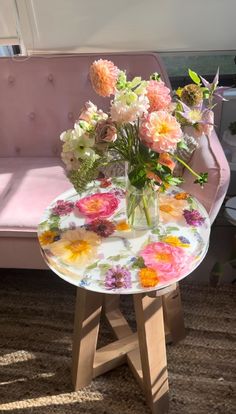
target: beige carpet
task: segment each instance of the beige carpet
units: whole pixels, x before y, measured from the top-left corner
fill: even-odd
[[[71,341],[75,288],[67,284],[49,272],[32,271],[26,272],[1,270],[0,275],[0,327],[1,331],[0,346],[0,413],[25,414],[150,414],[141,391],[126,365],[96,379],[90,386],[78,392],[73,392],[70,381]],[[236,376],[236,316],[235,287],[229,285],[216,289],[201,286],[181,284],[187,330],[187,338],[178,345],[167,347],[170,388],[170,414],[236,414],[235,380]],[[129,297],[123,297],[123,306],[132,323],[133,317],[132,303]],[[109,330],[103,325],[100,343],[109,340]]]

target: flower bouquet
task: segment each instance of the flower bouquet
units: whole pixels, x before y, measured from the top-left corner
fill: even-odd
[[[63,142],[62,157],[67,169],[69,178],[78,193],[83,192],[89,182],[97,178],[103,168],[114,163],[124,162],[126,166],[126,206],[127,218],[130,225],[136,228],[155,227],[158,221],[158,191],[164,191],[169,185],[180,185],[183,181],[182,177],[175,176],[175,162],[179,162],[192,173],[195,178],[194,182],[202,185],[207,182],[207,172],[197,173],[178,155],[178,151],[185,146],[183,139],[185,126],[194,128],[198,136],[203,133],[210,134],[213,127],[213,96],[219,91],[218,84],[218,72],[212,84],[201,78],[194,71],[188,70],[193,83],[177,90],[172,97],[170,89],[166,86],[157,73],[151,74],[149,81],[138,76],[128,80],[125,72],[116,67],[113,62],[100,59],[92,64],[90,68],[90,77],[92,85],[97,94],[103,97],[111,97],[109,113],[105,113],[90,102],[86,102],[73,129],[63,132],[60,137]]]

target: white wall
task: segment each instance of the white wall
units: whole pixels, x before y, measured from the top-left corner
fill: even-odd
[[[88,52],[134,50],[175,51],[236,50],[236,0],[126,0],[16,0],[19,14],[22,37],[27,50],[40,51],[83,51]]]

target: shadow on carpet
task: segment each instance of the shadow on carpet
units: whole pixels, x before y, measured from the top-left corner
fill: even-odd
[[[73,392],[70,373],[71,363],[71,342],[73,326],[73,316],[76,288],[64,282],[48,271],[26,271],[1,269],[0,274],[0,326],[1,330],[0,349],[0,413],[17,414],[150,414],[143,395],[127,366],[123,366],[93,380],[91,385],[77,392]],[[187,337],[177,345],[168,345],[167,349],[170,390],[170,414],[236,414],[235,382],[236,376],[236,358],[235,339],[236,335],[235,298],[235,286],[229,285],[213,288],[205,286],[180,283],[187,331]],[[122,307],[130,323],[134,326],[134,313],[130,296],[122,296]],[[99,341],[101,346],[112,340],[109,329],[103,322]]]

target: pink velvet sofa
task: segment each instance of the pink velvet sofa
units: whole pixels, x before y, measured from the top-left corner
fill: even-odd
[[[60,157],[61,143],[58,137],[62,131],[71,127],[76,119],[82,106],[87,99],[104,108],[104,99],[100,100],[92,90],[88,75],[88,69],[93,60],[103,57],[114,61],[118,66],[127,70],[128,76],[140,75],[147,78],[153,72],[159,72],[163,80],[169,85],[168,77],[158,55],[154,53],[122,53],[120,54],[98,55],[92,54],[9,58],[0,58],[0,88],[1,92],[0,109],[0,268],[25,268],[40,269],[47,268],[41,256],[36,233],[37,226],[44,210],[51,200],[72,186],[65,175]],[[206,139],[195,153],[193,159],[193,166],[202,171],[209,170],[209,183],[204,191],[193,185],[191,177],[186,174],[186,189],[198,196],[209,212],[213,221],[223,200],[229,181],[229,167],[215,132],[210,140]]]

